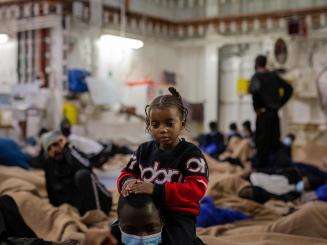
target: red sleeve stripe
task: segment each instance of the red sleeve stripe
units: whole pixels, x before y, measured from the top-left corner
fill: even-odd
[[[131,178],[136,178],[137,180],[137,176],[135,174],[125,171],[127,170],[122,170],[120,174],[117,179],[117,186],[119,193],[121,193],[121,189],[123,185],[126,180],[126,179]]]
[[[208,181],[204,176],[189,176],[185,178],[184,182],[180,183],[165,183],[165,190],[166,204],[169,209],[183,211],[194,214],[197,214],[199,211],[200,201],[205,194],[207,189]]]

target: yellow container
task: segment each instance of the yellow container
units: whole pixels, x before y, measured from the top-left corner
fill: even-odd
[[[65,116],[71,125],[74,125],[78,123],[78,116],[79,114],[77,106],[74,103],[70,102],[65,102],[63,106],[63,112],[64,116]]]
[[[240,95],[245,95],[249,93],[250,82],[249,79],[240,78],[239,80],[238,78],[237,85],[237,94]]]

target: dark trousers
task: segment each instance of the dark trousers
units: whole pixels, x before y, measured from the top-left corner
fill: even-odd
[[[280,124],[277,110],[267,110],[266,111],[261,113],[262,114],[257,115],[256,124],[255,143],[257,151],[257,158],[253,168],[257,169],[257,170],[268,167],[272,167],[270,161],[269,157],[278,151],[281,146],[280,139]]]
[[[295,191],[292,191],[285,194],[279,195],[273,194],[269,192],[258,186],[245,186],[239,193],[239,197],[246,199],[247,199],[263,204],[272,199],[281,200],[285,202],[293,201],[294,200],[298,198],[301,194]]]
[[[307,177],[309,181],[310,186],[310,190],[314,190],[323,185],[326,184],[327,180],[327,172],[322,171],[319,169],[309,164],[301,163],[294,163],[290,165],[298,170],[299,174],[303,177]]]
[[[106,188],[101,184],[97,178],[91,171],[86,169],[83,169],[78,171],[75,175],[75,184],[77,188],[78,192],[75,199],[73,204],[79,211],[82,216],[88,211],[97,209],[102,210],[105,214],[109,214],[112,204],[112,197],[110,192],[106,190]]]
[[[196,217],[191,215],[176,213],[167,212],[163,214],[164,222],[164,226],[162,232],[162,244],[173,245],[197,245],[204,244],[196,235]]]

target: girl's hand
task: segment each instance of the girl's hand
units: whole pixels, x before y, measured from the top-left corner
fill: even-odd
[[[124,185],[123,184],[122,190],[121,192],[122,196],[126,197],[127,196],[131,193],[131,188],[134,184],[138,182],[138,180],[136,179],[129,179],[131,180],[127,180]]]
[[[153,194],[154,188],[154,184],[141,181],[138,181],[132,185],[130,190],[132,190],[129,192],[137,194],[141,193],[148,194]]]

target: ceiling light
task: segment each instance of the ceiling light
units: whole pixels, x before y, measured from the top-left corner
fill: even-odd
[[[0,44],[3,44],[8,42],[9,38],[10,37],[6,34],[2,34],[4,33],[0,34]]]
[[[100,42],[109,46],[115,47],[123,49],[138,49],[143,47],[144,45],[144,43],[140,40],[118,36],[106,34],[100,37]]]

